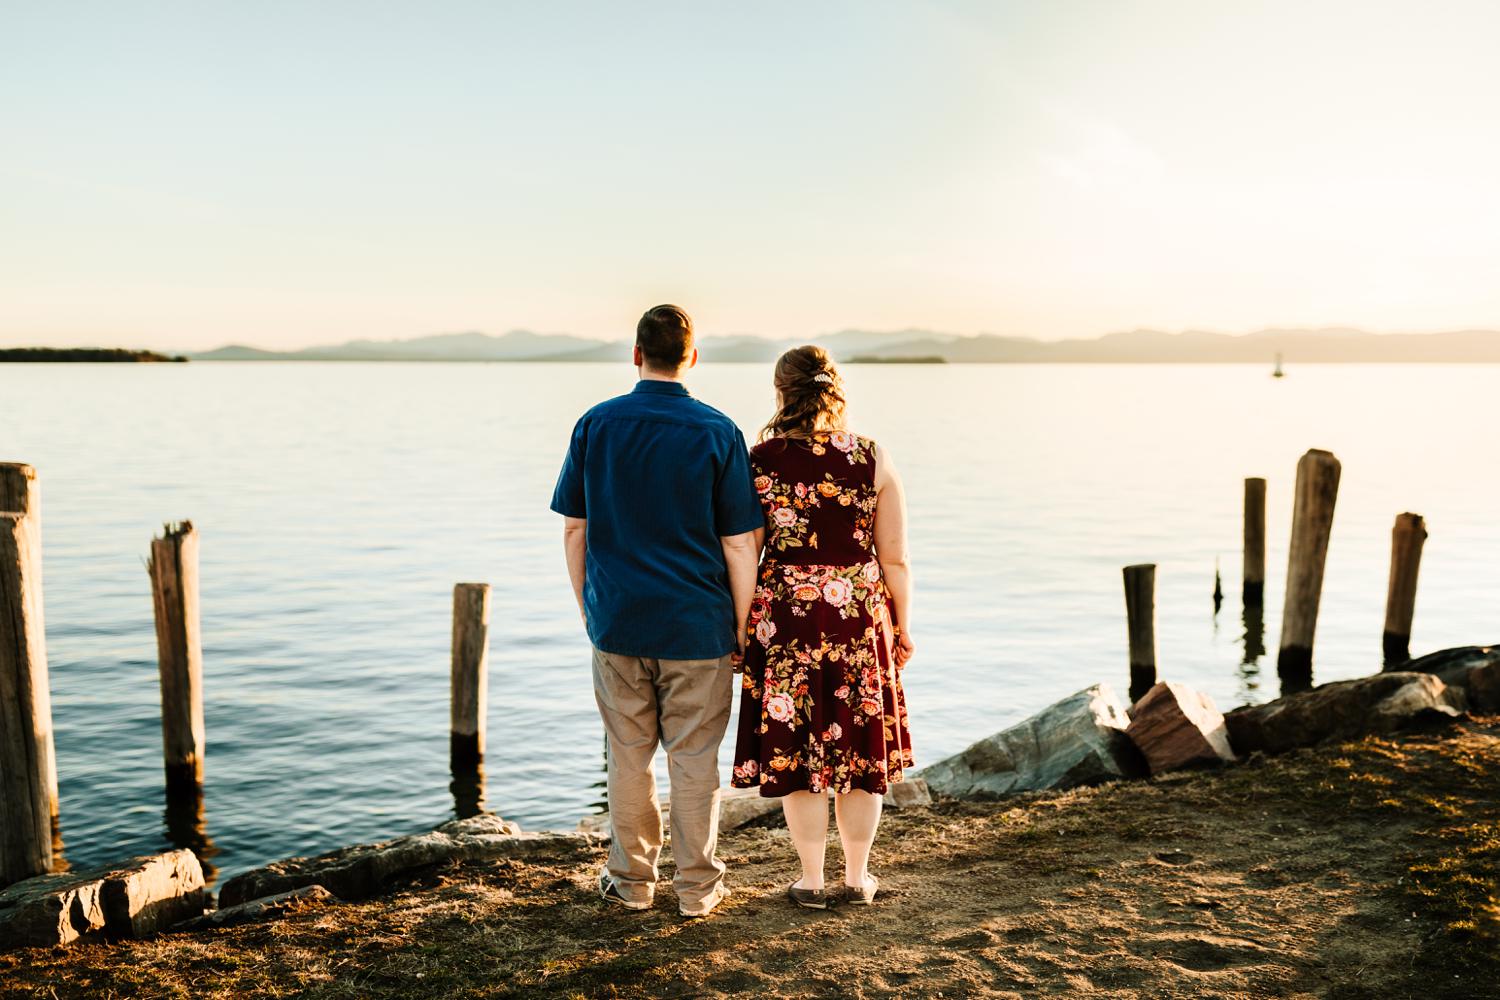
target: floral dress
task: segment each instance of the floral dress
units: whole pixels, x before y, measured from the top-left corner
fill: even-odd
[[[756,488],[767,517],[767,541],[749,621],[751,635],[743,662],[743,686],[732,785],[759,788],[762,796],[779,796],[798,790],[882,793],[913,764],[904,698],[892,651],[894,609],[873,549],[875,443],[847,432],[832,432],[804,440],[775,438],[757,445],[751,453]]]

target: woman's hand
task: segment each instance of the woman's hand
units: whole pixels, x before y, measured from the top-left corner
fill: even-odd
[[[907,631],[903,630],[898,636],[894,648],[894,654],[895,666],[898,670],[903,669],[915,653],[914,643]]]

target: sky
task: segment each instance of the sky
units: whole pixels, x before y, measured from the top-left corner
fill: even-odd
[[[1383,332],[1500,326],[1500,61],[1493,57],[1500,7],[1488,2],[1052,2],[829,0],[818,2],[288,2],[0,0],[0,345],[111,345],[197,350],[234,342],[277,348],[463,330],[560,332],[610,338],[629,336],[642,309],[663,300],[684,304],[703,333],[809,337],[849,327],[1082,338],[1135,327],[1243,332],[1267,326],[1352,325]]]

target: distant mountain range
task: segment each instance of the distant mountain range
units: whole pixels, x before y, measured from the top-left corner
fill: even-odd
[[[887,361],[906,359],[962,363],[1272,363],[1278,353],[1289,363],[1393,362],[1500,362],[1500,331],[1467,330],[1422,334],[1374,334],[1350,328],[1267,329],[1240,336],[1194,330],[1176,333],[1144,329],[1110,334],[1098,338],[1055,341],[985,334],[966,336],[915,329],[883,332],[845,330],[812,339],[842,360]],[[516,330],[498,336],[477,332],[450,333],[391,341],[356,340],[341,344],[280,353],[236,344],[188,356],[198,361],[398,361],[619,362],[630,358],[631,343]],[[704,337],[697,344],[704,361],[768,363],[789,347],[809,341],[742,336]]]

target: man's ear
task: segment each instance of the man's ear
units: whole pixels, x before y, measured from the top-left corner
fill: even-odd
[[[632,360],[634,366],[638,368],[643,365],[643,358],[641,349],[639,345],[635,345],[633,348]]]
[[[696,347],[694,347],[688,360],[686,368],[691,368],[695,366],[698,361],[699,357],[698,351]]]

